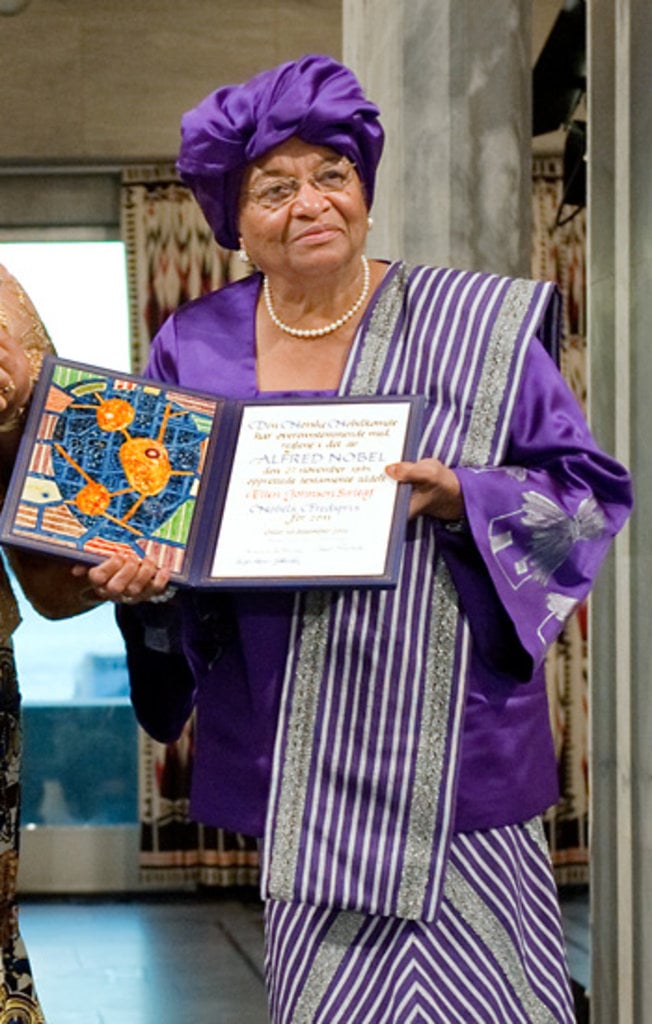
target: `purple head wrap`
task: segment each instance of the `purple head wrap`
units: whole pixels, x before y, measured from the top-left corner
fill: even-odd
[[[354,74],[329,56],[308,55],[259,74],[243,84],[226,86],[210,94],[182,118],[181,130],[182,140],[177,166],[183,181],[191,188],[219,243],[226,248],[238,249],[238,202],[244,171],[248,164],[292,136],[297,136],[306,142],[329,147],[347,157],[355,164],[364,186],[367,206],[372,204],[376,168],[381,155],[384,138],[377,107],[366,99]]]

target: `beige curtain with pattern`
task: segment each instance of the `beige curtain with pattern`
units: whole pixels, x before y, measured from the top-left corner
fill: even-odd
[[[586,608],[581,608],[570,620],[548,656],[547,665],[548,692],[559,771],[561,800],[546,816],[546,826],[558,885],[586,884],[588,880],[589,848],[588,843],[588,681]],[[564,312],[561,369],[582,407],[586,407],[586,344],[585,215],[583,210],[570,219],[567,206],[558,217],[563,191],[561,157],[535,158],[533,170],[533,231],[532,274],[535,278],[556,280],[562,293]]]
[[[150,341],[165,318],[182,303],[221,286],[248,271],[233,252],[220,249],[190,192],[179,182],[172,165],[127,168],[123,174],[121,212],[123,237],[126,245],[130,313],[132,370],[139,373],[146,363]],[[178,742],[163,746],[139,731],[139,799],[141,830],[140,872],[144,884],[162,888],[183,888],[196,885],[212,886],[255,885],[258,879],[257,847],[254,839],[192,822],[188,818],[189,789],[193,758],[194,724],[190,720]]]

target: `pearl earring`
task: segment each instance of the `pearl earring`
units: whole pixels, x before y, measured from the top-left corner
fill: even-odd
[[[240,247],[238,251],[238,257],[243,263],[248,264],[251,262],[248,254],[242,242],[240,242]]]
[[[368,230],[372,230],[374,223],[373,217],[369,214],[367,223],[368,225]]]

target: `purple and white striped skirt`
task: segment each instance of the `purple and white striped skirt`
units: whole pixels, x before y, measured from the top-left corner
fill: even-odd
[[[575,1019],[556,889],[540,819],[527,823],[454,836],[447,868],[443,900],[436,921],[380,917],[316,906],[269,901],[266,916],[266,967],[272,1024],[469,1024],[475,1022],[498,1024],[573,1024]]]

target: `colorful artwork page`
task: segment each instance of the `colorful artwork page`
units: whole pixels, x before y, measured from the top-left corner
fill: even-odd
[[[153,383],[59,363],[55,364],[32,447],[13,526],[14,536],[44,542],[72,557],[74,552],[103,557],[114,551],[148,556],[177,574],[182,571],[206,458],[206,451],[217,405],[216,401]]]

